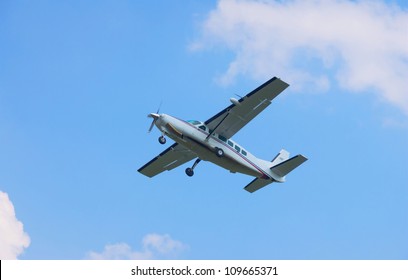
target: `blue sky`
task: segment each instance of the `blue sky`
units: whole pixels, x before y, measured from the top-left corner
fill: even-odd
[[[264,2],[242,1],[166,1],[159,4],[149,1],[1,1],[0,7],[0,252],[4,258],[37,259],[136,258],[176,259],[408,259],[408,99],[405,78],[408,74],[408,11],[405,2],[319,1]],[[302,153],[310,160],[289,175],[285,184],[273,184],[251,195],[242,189],[253,178],[228,172],[207,162],[201,162],[191,179],[184,174],[185,166],[150,179],[138,173],[137,169],[170,145],[162,146],[157,142],[158,130],[147,133],[151,121],[146,116],[162,103],[161,111],[185,119],[205,120],[230,104],[228,98],[245,94],[273,76],[278,76],[291,85],[257,118],[233,138],[259,158],[272,159],[282,147],[294,154]]]

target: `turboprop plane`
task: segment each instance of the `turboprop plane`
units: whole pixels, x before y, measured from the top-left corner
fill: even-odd
[[[140,168],[139,172],[149,177],[153,177],[166,170],[171,170],[191,160],[195,159],[194,163],[184,171],[190,177],[194,175],[194,170],[200,161],[209,161],[234,173],[238,172],[255,177],[244,189],[252,193],[274,182],[285,182],[286,175],[308,159],[300,154],[289,159],[289,152],[283,149],[270,161],[257,158],[241,145],[230,138],[272,103],[272,100],[288,87],[287,83],[278,78],[274,77],[240,99],[231,98],[231,105],[205,121],[190,120],[186,121],[166,114],[152,113],[147,116],[153,118],[149,131],[150,132],[155,124],[162,134],[158,139],[161,145],[166,143],[165,135],[175,141],[171,146]]]

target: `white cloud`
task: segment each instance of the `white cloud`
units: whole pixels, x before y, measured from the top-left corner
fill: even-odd
[[[24,249],[30,245],[30,239],[27,233],[24,232],[23,225],[16,217],[14,208],[13,204],[10,200],[8,194],[0,191],[0,259],[4,260],[7,259],[17,259],[18,256],[23,253]]]
[[[388,117],[387,117],[383,119],[382,122],[383,127],[390,128],[404,129],[408,128],[408,121],[406,120],[398,120],[394,118]]]
[[[87,259],[91,259],[101,260],[104,259],[118,259],[122,260],[131,259],[139,260],[144,259],[162,259],[177,258],[177,256],[189,247],[179,241],[173,239],[167,234],[161,235],[153,233],[145,236],[142,241],[142,248],[138,251],[134,251],[128,244],[124,243],[118,243],[110,245],[106,245],[104,249],[101,253],[93,252],[88,253]]]
[[[310,0],[276,1],[221,0],[205,21],[201,38],[189,47],[195,51],[220,46],[234,52],[235,56],[227,70],[219,79],[221,83],[227,84],[232,82],[240,75],[246,75],[258,80],[264,80],[276,75],[292,84],[297,90],[308,91],[328,91],[335,81],[338,86],[354,92],[374,92],[383,100],[401,109],[404,113],[408,114],[408,12],[395,5],[385,3],[381,1]]]

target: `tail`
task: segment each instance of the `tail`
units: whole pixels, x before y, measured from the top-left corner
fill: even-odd
[[[284,181],[284,177],[307,160],[307,158],[300,154],[295,156],[291,158],[289,158],[289,154],[286,150],[282,149],[279,153],[272,161],[271,167],[270,168],[273,173],[282,178],[282,181]]]
[[[271,167],[272,167],[288,159],[289,159],[289,157],[290,153],[284,149],[282,149],[275,157],[271,162]]]
[[[266,179],[256,178],[251,182],[244,188],[247,191],[252,193],[274,182],[285,182],[285,176],[303,163],[308,159],[302,155],[297,155],[289,159],[289,152],[283,149],[279,153],[272,161],[270,165],[270,169],[274,176],[270,179]]]

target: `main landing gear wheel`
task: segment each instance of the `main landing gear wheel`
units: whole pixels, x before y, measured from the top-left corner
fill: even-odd
[[[201,160],[200,158],[197,158],[192,167],[191,168],[187,168],[185,171],[185,173],[188,175],[186,176],[192,177],[194,174],[194,169]]]
[[[219,157],[223,157],[224,155],[224,151],[220,148],[216,148],[216,150],[215,151],[217,156]]]
[[[194,174],[194,170],[191,168],[187,168],[185,171],[185,173],[188,175],[186,176],[192,177]]]
[[[166,138],[164,136],[160,136],[158,139],[159,143],[161,144],[165,144],[166,142]]]

